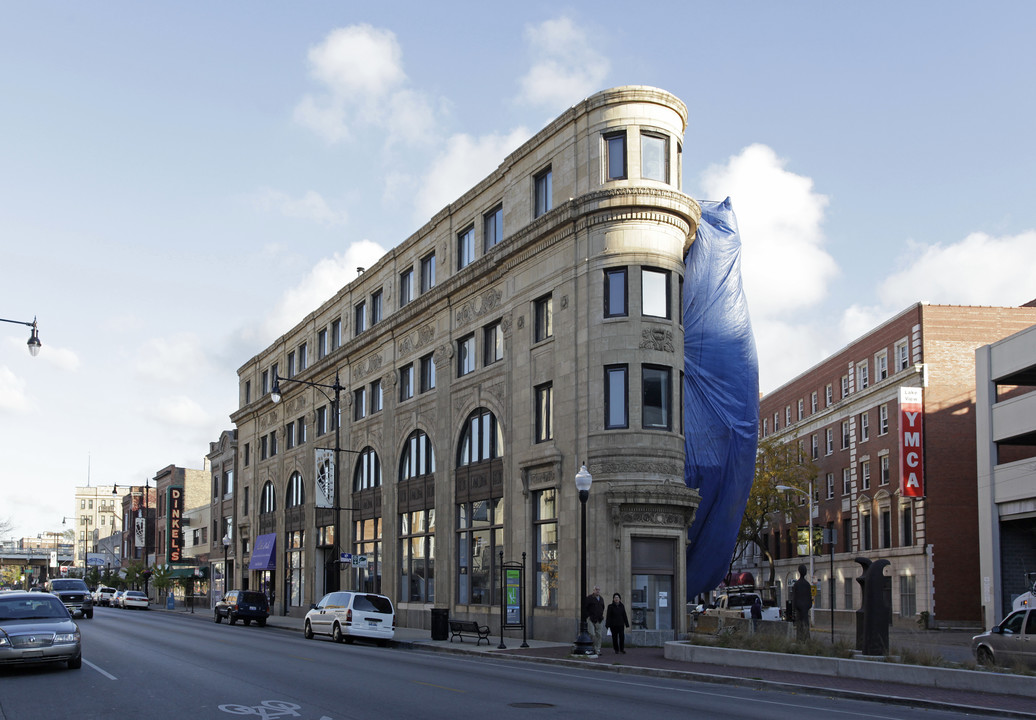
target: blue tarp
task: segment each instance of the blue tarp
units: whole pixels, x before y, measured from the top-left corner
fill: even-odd
[[[702,216],[696,238],[685,260],[683,307],[685,338],[684,418],[686,459],[684,483],[700,492],[701,502],[689,531],[687,554],[687,601],[719,585],[727,573],[754,475],[759,413],[758,361],[741,275],[741,242],[729,197],[724,202],[701,202]]]

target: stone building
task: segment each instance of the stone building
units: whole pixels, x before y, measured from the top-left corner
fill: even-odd
[[[980,346],[1036,324],[1036,308],[939,306],[918,302],[760,400],[760,436],[794,442],[816,463],[817,475],[813,482],[816,622],[826,628],[833,608],[836,624],[851,624],[860,600],[858,556],[889,559],[894,622],[910,625],[924,617],[931,625],[981,625],[978,517],[976,509],[976,420],[975,352]],[[774,517],[766,542],[776,561],[779,590],[785,595],[809,552],[807,498],[803,496],[801,508],[789,519]],[[758,557],[749,556],[743,569],[754,569],[765,575]],[[822,530],[836,535],[834,545],[819,535]],[[911,415],[911,402],[919,403],[920,416]]]
[[[249,567],[249,584],[274,597],[274,612],[301,615],[331,587],[378,591],[392,597],[402,626],[429,627],[432,607],[499,629],[500,563],[525,561],[525,619],[530,637],[568,639],[576,636],[580,602],[580,507],[574,478],[584,462],[594,478],[588,501],[587,583],[622,594],[644,640],[656,640],[685,631],[685,535],[700,498],[683,484],[681,299],[685,255],[695,236],[701,208],[681,190],[682,146],[688,111],[679,99],[659,89],[631,85],[602,92],[576,104],[504,159],[497,169],[239,369],[240,407],[231,417],[239,432],[238,491],[249,498],[240,565]],[[336,442],[340,442],[339,492],[329,504],[318,468]],[[364,559],[356,567],[337,565],[340,550]],[[341,397],[339,418],[333,413],[336,393]],[[272,402],[275,384],[283,399]]]
[[[977,490],[983,619],[985,627],[990,627],[1008,614],[1014,598],[1030,590],[1036,579],[1036,414],[1036,331],[1036,325],[976,351],[977,401]]]
[[[120,515],[112,485],[93,485],[75,487],[75,504],[73,516],[64,518],[63,524],[68,528],[68,521],[74,519],[74,566],[86,568],[88,556],[93,556],[94,562],[103,565],[107,562],[111,562],[111,558],[98,559],[98,541],[115,533]]]
[[[200,543],[207,543],[209,547],[210,575],[213,592],[221,596],[226,590],[243,587],[247,588],[248,575],[247,570],[235,569],[235,562],[243,542],[246,549],[250,535],[247,511],[244,515],[237,507],[237,496],[235,485],[238,452],[236,430],[222,432],[218,441],[211,443],[207,459],[211,474],[211,492],[209,498],[210,503],[206,529],[192,528],[192,539]],[[244,492],[242,500],[244,512],[248,507],[248,494]]]

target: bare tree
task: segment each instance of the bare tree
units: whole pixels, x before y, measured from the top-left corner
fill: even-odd
[[[4,539],[8,535],[13,532],[14,525],[12,520],[9,518],[0,518],[0,539]]]

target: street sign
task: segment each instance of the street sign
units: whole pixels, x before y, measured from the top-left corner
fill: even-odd
[[[340,562],[347,563],[351,563],[353,559],[352,553],[341,552],[340,555]]]
[[[355,568],[367,568],[368,564],[367,555],[357,555],[352,557],[352,566]]]

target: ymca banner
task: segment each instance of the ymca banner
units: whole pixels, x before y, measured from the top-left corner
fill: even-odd
[[[146,524],[146,519],[142,517],[138,517],[134,519],[134,548],[145,548]]]
[[[911,387],[900,387],[899,392],[899,447],[900,469],[900,492],[902,497],[911,497],[920,498],[924,497],[923,436],[923,396],[921,388]]]
[[[334,469],[334,451],[329,449],[316,449],[315,454],[316,463],[315,482],[316,491],[315,506],[322,508],[331,508],[335,506]]]

